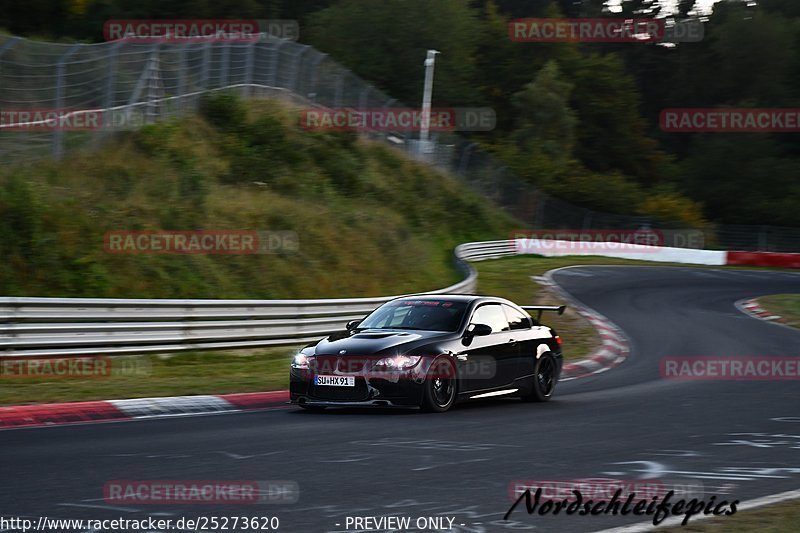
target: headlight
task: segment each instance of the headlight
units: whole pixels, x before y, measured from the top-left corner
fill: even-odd
[[[390,370],[405,370],[414,367],[420,360],[422,356],[413,356],[399,355],[381,359],[375,363],[375,367]]]
[[[302,353],[299,353],[295,355],[291,364],[292,368],[303,369],[308,369],[310,360],[314,358],[306,355]]]

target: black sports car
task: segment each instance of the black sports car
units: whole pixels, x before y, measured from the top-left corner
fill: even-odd
[[[551,398],[562,367],[561,339],[554,330],[539,323],[543,310],[563,313],[564,307],[539,306],[521,307],[503,298],[466,295],[416,295],[392,300],[382,305],[362,320],[349,322],[344,331],[304,347],[292,360],[290,375],[291,402],[304,408],[318,410],[327,407],[368,406],[391,407],[420,407],[425,411],[444,412],[463,399],[516,395],[527,401],[545,402]],[[538,311],[538,319],[533,319],[524,310]]]

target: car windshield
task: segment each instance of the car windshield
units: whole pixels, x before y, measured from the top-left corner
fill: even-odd
[[[392,329],[437,331],[452,332],[458,329],[464,316],[467,304],[463,302],[429,299],[420,299],[418,300],[398,300],[390,302],[382,306],[372,313],[358,325],[358,329]]]

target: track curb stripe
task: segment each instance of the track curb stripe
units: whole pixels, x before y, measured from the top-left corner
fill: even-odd
[[[546,287],[570,304],[572,308],[595,328],[602,341],[601,347],[583,359],[565,364],[562,370],[561,381],[568,381],[604,372],[624,362],[630,352],[629,342],[621,330],[610,320],[584,305],[564,290],[553,280],[551,274],[556,271],[551,271],[542,276],[531,276],[533,281]]]
[[[81,423],[129,420],[153,418],[250,411],[278,407],[287,403],[289,399],[288,391],[265,392],[149,398],[49,404],[0,407],[0,429],[52,426]]]
[[[737,302],[736,306],[743,312],[755,318],[767,321],[781,321],[783,317],[776,315],[769,311],[762,308],[757,299],[753,298],[748,300]]]

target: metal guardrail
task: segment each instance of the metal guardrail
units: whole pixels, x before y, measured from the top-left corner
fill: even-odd
[[[10,297],[0,298],[0,357],[47,356],[117,355],[141,353],[166,353],[193,350],[226,349],[289,345],[308,342],[342,329],[347,321],[360,318],[395,296],[368,298],[293,300],[182,300],[47,298]],[[473,293],[477,285],[477,272],[466,262],[516,254],[513,241],[492,241],[462,244],[455,249],[455,258],[458,266],[465,276],[464,281],[430,293]]]

